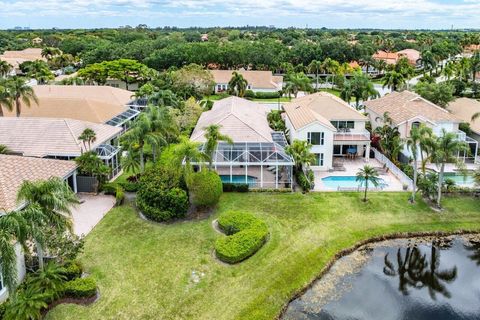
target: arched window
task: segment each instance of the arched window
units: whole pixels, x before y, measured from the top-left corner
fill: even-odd
[[[412,130],[414,128],[418,128],[420,126],[420,122],[419,121],[415,121],[413,122],[411,128],[412,126]]]

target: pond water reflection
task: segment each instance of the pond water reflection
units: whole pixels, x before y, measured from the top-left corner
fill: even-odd
[[[416,319],[423,320],[480,319],[480,244],[476,236],[424,240],[418,239],[389,241],[367,246],[337,261],[329,272],[319,280],[299,298],[290,303],[283,319],[316,319],[361,320]]]

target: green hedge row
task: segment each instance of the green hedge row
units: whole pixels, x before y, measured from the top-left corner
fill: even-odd
[[[246,90],[244,96],[246,98],[266,99],[273,99],[280,98],[280,93],[278,92],[255,92],[251,90]]]
[[[218,219],[218,226],[224,231],[227,236],[216,239],[215,248],[216,256],[221,260],[228,263],[237,263],[253,255],[262,247],[266,240],[269,233],[267,225],[261,220],[251,214],[247,213],[233,211],[233,212],[222,213]]]
[[[223,183],[223,192],[248,192],[249,190],[249,185],[247,184],[243,184],[227,183]]]
[[[97,289],[96,281],[91,277],[87,277],[83,278],[79,278],[69,281],[65,284],[64,289],[65,296],[75,298],[87,298],[96,295]]]

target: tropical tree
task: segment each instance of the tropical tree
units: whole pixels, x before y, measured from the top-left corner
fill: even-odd
[[[403,74],[394,70],[392,71],[388,71],[384,76],[383,84],[383,88],[387,87],[387,88],[391,89],[392,92],[404,86],[406,82],[406,80]]]
[[[285,89],[285,91],[289,93],[289,94],[293,94],[295,98],[296,98],[300,90],[301,91],[311,92],[312,88],[310,78],[303,73],[294,73],[292,74],[287,75],[287,81]]]
[[[32,286],[26,286],[24,290],[20,290],[17,292],[9,299],[7,307],[5,311],[4,319],[7,320],[26,319],[31,320],[38,320],[42,318],[41,310],[48,308],[48,304],[49,294],[42,292],[41,288],[39,288]]]
[[[61,55],[62,53],[60,49],[52,47],[44,47],[41,52],[41,56],[47,59],[48,60],[52,59],[55,56]]]
[[[34,61],[27,61],[21,64],[20,67],[23,72],[27,74],[28,77],[37,80],[38,84],[44,84],[51,80],[55,78],[53,73],[51,72],[49,67],[47,63],[41,60],[36,60]]]
[[[341,92],[341,98],[348,102],[353,98],[355,98],[356,106],[357,111],[360,106],[360,101],[365,101],[371,99],[377,98],[380,96],[378,91],[375,89],[373,84],[368,76],[360,72],[354,74],[351,80],[346,81],[343,88]]]
[[[13,111],[13,102],[11,97],[11,93],[8,87],[8,81],[4,79],[0,78],[0,117],[4,116],[3,108],[5,108],[9,111]]]
[[[308,71],[314,73],[316,78],[315,81],[315,90],[318,90],[319,82],[319,73],[322,68],[322,62],[317,60],[312,60],[310,64],[308,66]]]
[[[83,144],[85,150],[87,150],[87,143],[88,145],[88,151],[92,150],[91,149],[91,144],[95,142],[96,140],[96,135],[95,131],[90,128],[86,128],[81,134],[78,138]]]
[[[468,152],[468,146],[463,142],[457,139],[456,133],[452,132],[448,132],[444,129],[442,129],[442,135],[435,139],[431,157],[432,161],[436,164],[439,169],[438,179],[438,183],[437,198],[436,203],[439,208],[441,208],[442,187],[444,178],[445,163],[454,163],[458,166],[462,166],[457,157],[458,152]]]
[[[435,144],[433,132],[431,128],[422,123],[419,127],[420,140],[419,143],[419,151],[421,163],[422,174],[425,175],[426,171],[426,166],[431,154]]]
[[[127,150],[126,155],[122,157],[122,167],[125,172],[132,172],[135,176],[140,170],[140,163],[139,156],[135,153],[138,153],[134,150],[131,149]]]
[[[453,62],[448,62],[445,66],[442,71],[442,74],[446,77],[447,81],[451,81],[449,80],[454,76],[456,68],[456,64]]]
[[[365,185],[364,192],[364,196],[363,201],[366,202],[367,200],[367,195],[368,187],[369,183],[373,183],[371,184],[376,187],[379,185],[380,181],[377,170],[372,167],[366,164],[363,168],[359,169],[359,170],[356,175],[356,181],[361,183]]]
[[[8,154],[10,151],[8,147],[4,145],[0,144],[0,154]]]
[[[4,77],[8,75],[12,68],[12,67],[7,61],[1,60],[0,61],[0,77]]]
[[[218,145],[218,141],[223,141],[233,145],[233,140],[229,136],[225,135],[220,132],[221,126],[217,124],[213,124],[204,128],[206,141],[205,146],[205,154],[207,154],[209,158],[208,160],[209,164],[209,169],[212,169],[212,164],[214,157],[214,153]]]
[[[174,146],[173,152],[174,158],[174,162],[180,167],[184,164],[184,169],[185,177],[188,184],[190,181],[191,174],[193,171],[192,161],[193,162],[197,163],[200,168],[205,161],[209,160],[209,155],[208,155],[200,149],[201,144],[197,142],[192,141],[186,137],[180,137],[180,143]]]
[[[9,91],[9,95],[14,102],[16,111],[16,116],[20,117],[21,113],[22,103],[30,108],[32,100],[38,104],[38,99],[35,94],[32,88],[27,84],[23,78],[19,77],[14,77],[8,81],[7,87]]]
[[[422,138],[421,133],[419,128],[414,127],[410,130],[410,134],[406,141],[407,148],[409,149],[412,155],[412,159],[411,163],[413,171],[413,186],[411,198],[411,202],[415,204],[416,191],[417,187],[418,171],[418,163],[417,161],[419,145]]]
[[[420,57],[421,64],[423,68],[424,72],[429,71],[431,76],[432,74],[432,73],[437,64],[437,62],[435,56],[431,51],[427,50],[426,50],[421,53],[421,59]]]
[[[475,82],[477,73],[480,72],[480,52],[476,52],[472,57],[470,60],[470,67],[472,75],[472,81]]]
[[[473,175],[474,181],[477,186],[480,186],[480,169],[477,169],[474,173]]]
[[[285,152],[294,158],[295,166],[297,171],[306,170],[315,160],[315,155],[311,151],[311,144],[304,140],[294,140],[292,144],[286,147]]]
[[[36,182],[26,181],[23,182],[17,194],[17,201],[28,203],[29,210],[22,210],[20,214],[26,222],[27,235],[34,240],[36,246],[39,262],[40,269],[43,269],[43,258],[44,250],[43,246],[44,240],[43,232],[44,228],[48,226],[60,231],[72,232],[71,208],[79,202],[75,194],[65,182],[59,178],[54,177],[47,180],[35,181]]]
[[[248,84],[247,80],[245,79],[244,79],[243,75],[239,73],[236,71],[234,71],[230,80],[228,84],[228,88],[229,94],[232,94],[241,97],[243,97],[247,88]]]

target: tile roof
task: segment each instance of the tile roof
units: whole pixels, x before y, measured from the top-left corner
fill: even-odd
[[[83,131],[87,128],[94,130],[96,134],[96,141],[91,145],[92,149],[116,136],[121,132],[123,128],[71,119],[43,118],[12,118],[0,117],[0,144],[6,145],[13,152],[22,154],[25,156],[40,157],[55,156],[80,156],[84,145],[77,139]]]
[[[475,121],[471,121],[471,117],[476,113],[480,112],[480,101],[474,99],[466,98],[459,98],[454,101],[449,103],[448,108],[451,112],[454,115],[460,119],[464,122],[470,124],[470,129],[477,134],[480,134],[480,118],[476,119]]]
[[[206,141],[204,128],[212,124],[216,124],[221,125],[220,131],[224,134],[229,136],[234,142],[272,142],[271,132],[273,131],[268,124],[265,107],[257,103],[244,99],[236,97],[229,97],[215,102],[213,108],[209,111],[203,112],[191,136],[192,141],[204,142]]]
[[[318,92],[316,93],[295,99],[291,102],[283,105],[284,110],[295,128],[299,129],[313,122],[317,121],[335,131],[335,127],[331,123],[331,121],[340,120],[367,121],[367,117],[362,114],[353,108],[347,103],[341,99],[327,92]]]
[[[380,50],[373,54],[372,58],[378,60],[382,60],[386,61],[387,64],[395,64],[397,61],[399,57],[399,56],[397,53],[393,52],[388,52]]]
[[[17,68],[22,63],[28,61],[40,60],[47,61],[41,54],[42,50],[41,48],[28,48],[23,50],[17,51],[6,51],[0,56],[0,60],[7,61],[12,67]]]
[[[21,117],[39,117],[62,118],[67,118],[98,123],[104,123],[128,109],[126,104],[132,100],[132,93],[129,91],[108,86],[87,86],[39,85],[32,87],[38,99],[39,103],[32,102],[30,107],[23,106]],[[6,110],[5,116],[15,117],[15,112]]]
[[[408,59],[411,64],[416,64],[419,59],[421,58],[421,54],[418,50],[412,49],[406,49],[399,51],[396,53],[400,55],[398,56],[404,56]]]
[[[6,212],[16,210],[19,206],[16,201],[17,193],[23,181],[30,181],[43,180],[52,177],[57,177],[64,178],[75,170],[77,166],[74,161],[68,161],[47,159],[35,158],[7,155],[0,155],[0,212]]]
[[[368,112],[370,110],[381,116],[386,112],[388,112],[394,124],[398,125],[404,122],[412,119],[416,117],[422,117],[433,122],[461,122],[458,118],[453,115],[447,110],[440,107],[434,104],[414,93],[409,91],[404,91],[400,92],[393,92],[381,98],[363,102]]]
[[[255,71],[237,70],[253,88],[262,89],[278,89],[280,85],[283,81],[283,76],[273,76],[272,71]],[[210,70],[214,78],[215,83],[219,83],[226,84],[231,80],[234,70]]]

